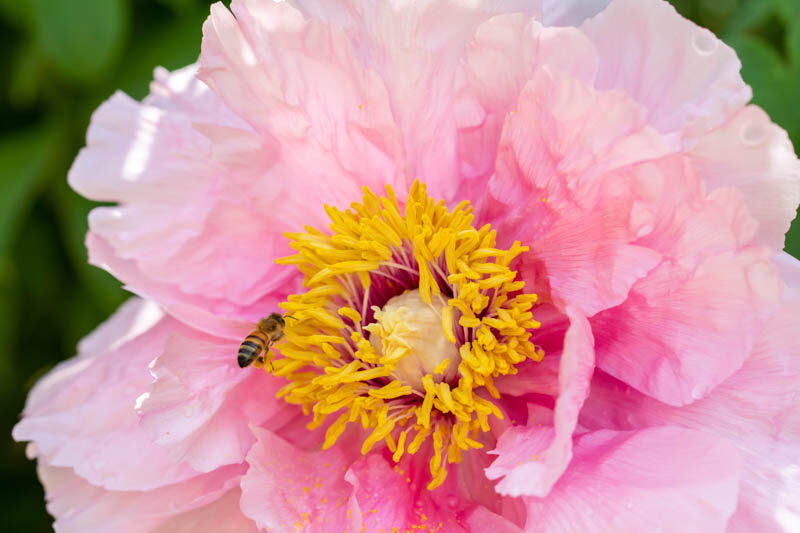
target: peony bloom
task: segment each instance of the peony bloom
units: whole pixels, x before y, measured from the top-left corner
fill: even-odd
[[[99,108],[68,178],[75,189],[91,199],[117,204],[92,211],[87,242],[91,262],[116,275],[136,296],[80,344],[77,357],[61,364],[35,385],[14,436],[30,442],[57,531],[331,531],[546,531],[788,531],[800,527],[800,334],[800,263],[780,251],[800,197],[800,166],[785,133],[752,105],[733,50],[659,0],[569,1],[430,0],[419,2],[233,0],[231,11],[217,3],[204,26],[200,63],[172,73],[157,69],[150,95],[141,104],[118,92]],[[236,350],[258,321],[276,311],[285,314],[285,335],[262,360],[240,369]]]

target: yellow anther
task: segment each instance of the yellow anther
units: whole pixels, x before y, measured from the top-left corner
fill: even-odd
[[[434,368],[434,373],[439,375],[443,375],[446,369],[447,369],[451,362],[450,358],[446,358]]]

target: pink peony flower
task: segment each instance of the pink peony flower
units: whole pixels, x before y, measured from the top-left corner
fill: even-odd
[[[500,531],[796,531],[800,524],[800,410],[800,265],[779,250],[800,198],[800,166],[786,135],[750,99],[734,51],[659,0],[505,2],[431,0],[419,2],[233,0],[232,13],[217,3],[204,26],[200,63],[172,73],[157,69],[150,95],[141,104],[118,92],[99,108],[68,180],[88,198],[117,204],[92,211],[87,242],[91,262],[112,272],[137,295],[79,345],[78,356],[61,364],[35,385],[13,437],[30,442],[57,531]],[[236,350],[259,320],[283,309],[286,335],[250,366],[239,368]]]

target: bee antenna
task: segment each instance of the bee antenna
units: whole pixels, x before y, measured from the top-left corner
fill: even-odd
[[[291,315],[283,315],[283,318],[291,318],[295,320],[300,320],[295,317]]]

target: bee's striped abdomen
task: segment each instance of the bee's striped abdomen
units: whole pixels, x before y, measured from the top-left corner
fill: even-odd
[[[265,348],[267,342],[267,338],[265,334],[257,330],[248,335],[240,345],[237,358],[239,366],[242,368],[246,367],[253,363],[253,362]]]

